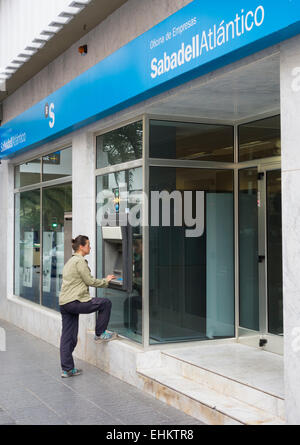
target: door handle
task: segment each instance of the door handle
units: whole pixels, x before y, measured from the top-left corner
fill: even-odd
[[[259,255],[258,257],[258,261],[259,263],[263,263],[265,260],[265,255]]]

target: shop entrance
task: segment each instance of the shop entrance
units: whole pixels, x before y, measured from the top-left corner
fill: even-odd
[[[234,126],[234,162],[230,158],[230,150],[224,146],[222,151],[213,151],[215,157],[207,159],[208,154],[201,146],[201,155],[197,158],[187,157],[190,153],[185,149],[187,159],[199,160],[199,167],[211,169],[212,165],[200,161],[216,162],[221,168],[234,169],[234,206],[235,284],[235,323],[237,340],[256,347],[262,346],[266,350],[282,354],[283,348],[282,250],[281,209],[281,142],[280,119],[280,55],[276,51],[259,55],[218,75],[191,83],[189,88],[182,89],[167,96],[159,103],[153,104],[149,110],[151,114],[166,114],[179,121],[180,115],[198,122],[221,123]],[[225,281],[218,278],[217,283]],[[213,299],[209,295],[208,302]],[[211,148],[206,144],[207,151]]]
[[[171,216],[168,225],[161,216],[153,222],[150,214],[149,224],[133,234],[140,247],[133,245],[133,252],[144,261],[132,265],[132,285],[129,289],[111,288],[101,291],[114,301],[111,323],[118,333],[146,345],[204,340],[236,339],[240,342],[282,354],[283,334],[281,209],[281,158],[279,53],[258,56],[211,78],[201,79],[156,99],[147,106],[142,121],[132,120],[97,136],[97,194],[110,193],[111,199],[99,200],[97,212],[109,203],[112,207],[108,214],[121,213],[114,192],[125,182],[130,198],[124,208],[129,215],[136,193],[143,191],[148,198],[148,212],[152,207],[152,197],[160,196],[159,209],[163,207],[163,199],[169,198],[167,210]],[[196,220],[200,213],[203,217],[203,232],[195,238],[185,236],[190,221],[184,212],[185,194],[191,195],[190,214]],[[99,275],[103,273],[103,234],[98,223],[97,239],[98,251],[97,264]],[[197,191],[204,196],[203,209],[199,211]],[[175,211],[175,197],[182,206],[180,211]],[[133,276],[139,268],[138,276]]]

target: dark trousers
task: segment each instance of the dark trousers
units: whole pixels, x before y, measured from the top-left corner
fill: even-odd
[[[60,354],[62,370],[67,371],[71,370],[75,367],[72,354],[77,344],[79,321],[79,314],[88,314],[98,312],[95,331],[96,335],[99,336],[106,330],[109,322],[112,304],[110,300],[105,298],[94,298],[89,301],[84,303],[77,300],[60,306],[60,310],[62,317],[62,332],[60,346]]]

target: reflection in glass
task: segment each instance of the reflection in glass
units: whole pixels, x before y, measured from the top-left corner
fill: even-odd
[[[240,296],[240,327],[257,331],[259,330],[259,281],[258,258],[258,173],[256,168],[241,170],[239,173],[239,264],[240,276],[239,283],[240,288],[239,292]]]
[[[15,195],[15,274],[14,291],[15,295],[25,298],[36,303],[40,302],[40,190],[31,190],[33,191],[19,193]]]
[[[267,263],[268,303],[268,331],[273,334],[283,334],[283,303],[282,280],[282,222],[281,199],[281,170],[275,170],[267,172],[267,247],[268,259]]]
[[[104,274],[104,268],[103,255],[104,247],[101,228],[102,216],[109,213],[110,217],[110,221],[114,221],[118,226],[118,221],[124,221],[128,216],[130,211],[134,212],[137,216],[137,221],[140,216],[141,196],[143,183],[142,178],[142,168],[138,168],[96,177],[97,178],[97,276],[101,278]],[[102,289],[97,289],[97,296],[110,298],[112,302],[112,309],[110,323],[110,328],[116,331],[120,334],[137,342],[142,342],[142,253],[143,246],[142,231],[141,225],[136,226],[128,224],[128,228],[131,241],[129,247],[131,251],[127,258],[132,257],[132,264],[128,265],[132,280],[132,285],[128,292],[114,288]],[[123,193],[120,195],[121,201],[119,211],[117,216],[115,198],[117,189]],[[125,183],[128,192],[126,194],[123,186]]]
[[[62,281],[62,273],[63,267],[67,259],[65,249],[65,240],[71,248],[72,230],[71,222],[72,200],[72,184],[67,184],[43,189],[43,269],[42,292],[42,304],[47,307],[54,309],[59,310],[58,299]],[[65,239],[66,231],[68,234],[68,239]],[[69,255],[71,256],[71,249],[69,249]]]
[[[245,124],[239,127],[239,160],[240,162],[252,160],[277,156],[281,156],[281,143],[280,116],[273,117]]]
[[[72,175],[72,147],[42,157],[43,163],[43,181],[47,181],[61,178]]]
[[[229,337],[234,336],[234,267],[233,172],[228,170],[214,170],[150,167],[150,191],[193,191],[193,212],[195,216],[195,191],[205,191],[205,227],[203,235],[197,238],[187,238],[185,233],[187,226],[178,227],[173,224],[169,227],[164,227],[161,219],[158,227],[150,226],[149,240],[150,252],[149,264],[150,282],[150,342],[155,343]]]
[[[141,121],[131,124],[97,137],[97,169],[135,160],[142,158],[143,140],[143,125]]]
[[[150,120],[150,158],[157,158],[208,161],[233,162],[234,156],[234,129],[230,126],[203,124],[188,123],[161,121]]]
[[[127,310],[124,315],[124,319],[127,320],[128,328],[132,331],[142,335],[142,276],[142,265],[143,247],[141,230],[135,230],[133,237],[133,247],[132,245],[133,253],[133,285],[132,292],[128,299],[126,303],[125,310]]]
[[[15,167],[15,187],[17,188],[30,185],[37,184],[41,182],[41,159],[36,159],[34,160]]]

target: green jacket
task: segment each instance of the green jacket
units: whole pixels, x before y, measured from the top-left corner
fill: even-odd
[[[63,278],[61,291],[59,297],[59,305],[64,305],[73,301],[77,300],[81,302],[87,302],[91,300],[91,297],[89,293],[89,286],[98,288],[103,287],[108,287],[109,282],[105,279],[97,279],[92,277],[90,269],[89,269],[87,260],[85,260],[83,256],[79,254],[76,254],[70,258],[63,268]]]

